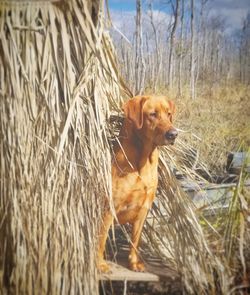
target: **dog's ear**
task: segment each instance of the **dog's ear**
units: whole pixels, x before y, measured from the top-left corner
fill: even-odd
[[[174,115],[176,111],[176,107],[173,101],[172,100],[168,100],[169,108],[170,114],[171,112],[170,119],[171,123],[173,120],[173,115]]]
[[[137,129],[141,129],[143,125],[143,107],[147,99],[146,97],[141,96],[137,96],[129,100],[123,105],[123,109],[126,117],[127,118],[132,121]]]

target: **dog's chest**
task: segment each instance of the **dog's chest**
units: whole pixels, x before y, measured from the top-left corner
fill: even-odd
[[[134,210],[134,209],[138,210],[142,207],[146,207],[150,208],[157,188],[158,179],[157,168],[157,163],[148,160],[144,164],[142,168],[138,171],[132,170],[126,173],[122,173],[117,166],[113,167],[112,179],[113,183],[113,200],[117,211]]]

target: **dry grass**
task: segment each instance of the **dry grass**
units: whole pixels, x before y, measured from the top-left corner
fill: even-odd
[[[189,96],[177,97],[177,104],[179,109],[177,121],[180,128],[186,132],[181,135],[182,140],[188,141],[197,151],[199,155],[198,161],[206,163],[209,169],[212,174],[221,174],[225,169],[227,154],[232,151],[237,151],[243,145],[250,146],[250,105],[249,86],[235,83],[231,85],[208,87],[202,90],[195,101],[188,99]],[[176,96],[173,92],[172,95]]]

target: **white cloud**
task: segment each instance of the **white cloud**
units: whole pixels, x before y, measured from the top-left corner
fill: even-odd
[[[157,28],[157,26],[165,25],[169,25],[169,24],[172,20],[171,16],[165,12],[163,11],[157,10],[153,10],[152,12],[153,20]],[[151,11],[149,10],[146,12],[145,19],[149,20],[150,19]]]
[[[124,34],[127,38],[131,40],[135,31],[135,21],[136,11],[125,11],[121,12],[116,10],[111,10],[110,12],[111,14],[112,22],[115,28],[116,28]],[[158,32],[162,31],[161,32],[165,31],[166,32],[169,25],[171,21],[172,20],[170,15],[165,12],[158,10],[154,10],[152,11],[153,17],[153,21]],[[150,21],[150,11],[147,11],[143,13],[143,31],[151,34],[152,32],[152,27]]]
[[[158,32],[158,36],[162,36],[159,38],[165,38],[170,27],[171,22],[172,24],[173,19],[170,14],[167,13],[163,11],[157,10],[153,10],[152,13],[153,18],[153,22],[157,32]],[[150,34],[153,34],[153,31],[151,21],[151,11],[147,11],[145,15],[144,16],[144,31],[146,31]]]
[[[221,16],[225,21],[225,28],[227,33],[230,33],[241,28],[244,20],[245,19],[250,8],[249,1],[250,0],[237,0],[239,1],[231,0],[213,0],[211,8],[210,15],[215,16]]]
[[[136,12],[134,11],[121,11],[111,10],[111,18],[114,25],[119,29],[126,29],[127,25],[128,25],[135,22],[135,18]]]
[[[115,28],[116,28],[120,31],[129,39],[131,39],[135,30],[135,18],[136,12],[134,11],[124,11],[122,12],[114,10],[112,10],[110,11],[112,22]]]
[[[216,17],[225,21],[225,33],[230,34],[242,27],[243,21],[246,17],[250,9],[249,0],[211,0],[207,2],[206,9],[210,10],[209,11],[209,16]],[[113,23],[115,27],[125,35],[128,39],[132,40],[135,30],[135,20],[136,10],[125,11],[127,10],[120,11],[111,9],[110,11]],[[153,9],[153,18],[156,28],[161,35],[168,30],[170,24],[173,20],[170,15],[166,11]],[[152,28],[150,22],[150,12],[149,10],[143,13],[143,31],[152,34]],[[198,17],[199,6],[198,4],[197,11],[197,15]],[[186,16],[188,13],[186,11]]]

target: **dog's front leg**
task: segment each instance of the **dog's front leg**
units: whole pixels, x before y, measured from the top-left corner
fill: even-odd
[[[111,212],[109,211],[107,211],[104,215],[104,216],[100,230],[99,239],[98,253],[96,254],[98,255],[97,260],[97,267],[100,271],[104,272],[108,272],[110,268],[107,263],[104,259],[104,254],[106,242],[108,235],[109,230],[111,225],[112,225],[113,220],[113,216]]]
[[[132,243],[129,258],[130,269],[134,271],[142,271],[146,270],[144,265],[140,260],[138,256],[138,248],[144,223],[148,212],[148,208],[141,208],[137,218],[133,224],[132,235]]]

